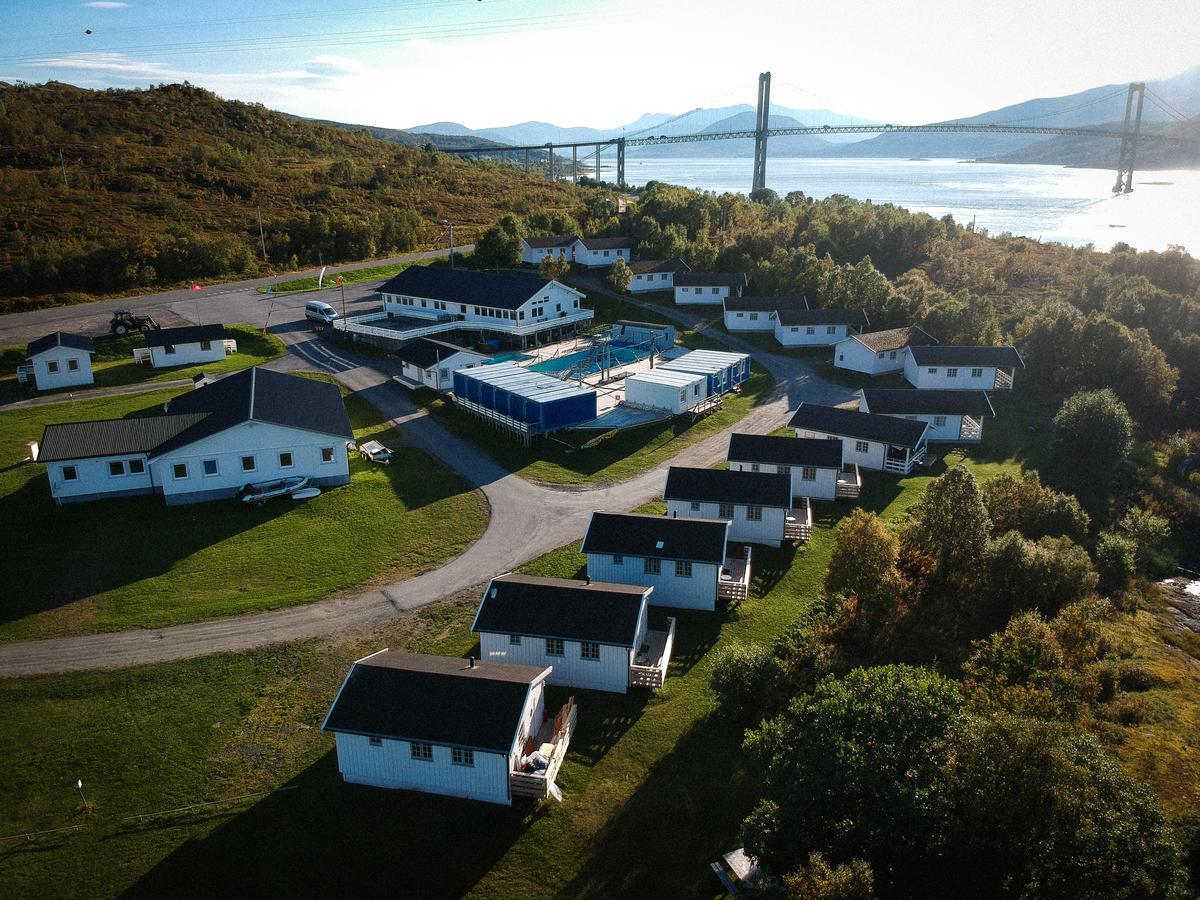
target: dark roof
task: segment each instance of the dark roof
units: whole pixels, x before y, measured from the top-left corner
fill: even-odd
[[[354,663],[326,718],[323,730],[456,746],[490,752],[507,753],[515,740],[530,688],[547,670],[539,667],[476,661],[473,667],[464,659],[395,652],[388,650]]]
[[[928,426],[926,422],[897,418],[893,416],[846,410],[841,408],[802,403],[788,423],[791,427],[823,432],[866,440],[872,440],[907,447],[916,447]]]
[[[730,437],[727,457],[729,461],[767,463],[781,465],[842,469],[842,446],[840,441],[791,437],[733,433]]]
[[[430,369],[437,365],[441,360],[446,359],[460,352],[474,353],[474,351],[452,344],[427,338],[416,338],[407,342],[394,352],[395,356],[404,362],[415,365],[422,369]]]
[[[586,249],[591,250],[618,249],[630,249],[637,245],[635,239],[624,237],[584,237],[579,239]]]
[[[888,330],[852,336],[874,352],[884,352],[901,349],[905,347],[936,343],[936,339],[923,330],[916,326],[907,326]]]
[[[537,249],[558,248],[564,248],[580,240],[577,236],[571,235],[567,236],[527,237],[522,240],[531,248]]]
[[[162,444],[201,422],[207,415],[200,413],[177,415],[165,415],[47,425],[44,430],[39,449],[38,461],[43,463],[118,455],[149,453]]]
[[[633,320],[618,320],[613,324],[618,325],[632,326],[660,330],[667,330],[675,327],[669,324],[645,322]]]
[[[1024,362],[1014,347],[944,346],[931,346],[912,349],[913,360],[920,365],[934,365],[996,367],[1000,368],[1017,367],[1024,368]]]
[[[843,324],[865,326],[870,325],[865,310],[857,309],[823,308],[817,309],[789,309],[780,308],[779,313],[779,321],[785,325],[822,325]]]
[[[731,296],[724,299],[724,306],[727,311],[774,311],[784,309],[808,309],[808,299],[804,296],[773,296],[750,295],[738,297]]]
[[[728,524],[725,520],[674,518],[663,516],[594,512],[581,547],[582,553],[601,553],[665,559],[675,559],[721,565],[724,561]]]
[[[144,333],[146,345],[150,347],[196,343],[203,341],[216,341],[223,340],[225,336],[224,326],[219,324],[211,324],[152,330]]]
[[[879,389],[862,389],[864,401],[870,412],[882,414],[922,414],[982,416],[995,416],[995,411],[988,396],[984,391],[954,390]]]
[[[487,588],[472,627],[473,632],[504,633],[538,637],[586,641],[633,648],[644,599],[649,587],[508,574],[493,578]]]
[[[674,280],[675,286],[714,286],[745,287],[748,282],[746,273],[687,272],[677,274]]]
[[[691,267],[681,259],[675,258],[668,260],[643,260],[632,262],[628,264],[632,274],[641,274],[671,272],[689,272]]]
[[[90,337],[57,331],[27,343],[26,358],[32,357],[47,350],[58,347],[64,347],[86,351],[90,353],[95,353],[94,343]]]
[[[409,266],[378,288],[381,293],[419,297],[429,299],[497,308],[516,310],[553,282],[541,278],[430,266]]]
[[[678,467],[671,466],[669,470],[663,499],[691,500],[745,504],[787,508],[791,507],[791,478],[786,474],[743,472],[725,470]]]

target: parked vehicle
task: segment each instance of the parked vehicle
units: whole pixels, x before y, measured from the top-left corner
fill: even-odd
[[[327,325],[331,323],[340,316],[330,304],[320,301],[313,300],[307,302],[305,306],[305,318],[318,324]]]
[[[150,315],[137,315],[127,310],[114,311],[110,324],[110,332],[115,335],[122,336],[134,331],[146,332],[160,329],[159,325]]]
[[[295,476],[282,479],[248,484],[240,490],[240,499],[244,502],[249,504],[262,505],[272,499],[289,495],[304,488],[308,480],[307,476]]]
[[[389,465],[393,456],[393,451],[377,441],[373,440],[360,444],[358,448],[361,458],[378,464]]]

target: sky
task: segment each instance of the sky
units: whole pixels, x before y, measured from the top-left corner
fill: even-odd
[[[866,0],[483,0],[285,0],[255,4],[238,0],[95,0],[91,2],[0,1],[0,81],[65,81],[85,87],[134,87],[186,80],[230,97],[305,116],[401,129],[445,120],[480,128],[535,120],[613,129],[648,113],[678,114],[698,107],[754,103],[759,71],[773,71],[772,102],[795,108],[825,108],[886,122],[916,124],[969,115],[1031,98],[1063,95],[1099,85],[1168,77],[1200,63],[1200,2],[1193,0]]]

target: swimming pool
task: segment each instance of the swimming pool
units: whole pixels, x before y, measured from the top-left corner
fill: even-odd
[[[589,354],[589,350],[581,350],[570,354],[542,361],[529,367],[533,371],[556,373],[565,371],[572,368],[582,362]],[[612,365],[620,365],[632,363],[642,359],[643,355],[627,348],[612,346],[610,352]],[[594,362],[581,374],[588,375],[593,374],[599,371],[600,367],[598,363]]]
[[[530,355],[517,352],[507,352],[509,353],[498,354],[487,359],[484,363],[486,365],[504,362],[521,362],[532,358]]]

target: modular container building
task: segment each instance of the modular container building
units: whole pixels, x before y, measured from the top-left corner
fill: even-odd
[[[634,407],[664,410],[676,414],[682,414],[703,404],[708,398],[708,383],[705,374],[666,370],[659,368],[632,375],[625,380],[626,395],[625,403]]]
[[[453,372],[455,402],[474,413],[527,439],[580,424],[598,416],[596,393],[593,389],[585,389],[542,373],[534,372],[510,362]]]
[[[706,375],[709,395],[719,395],[729,392],[749,378],[750,370],[750,358],[748,354],[705,350],[696,350],[660,365],[660,370],[692,373]]]
[[[669,324],[657,324],[626,320],[619,320],[612,325],[611,334],[614,340],[626,341],[629,345],[662,353],[675,347],[675,327]]]

